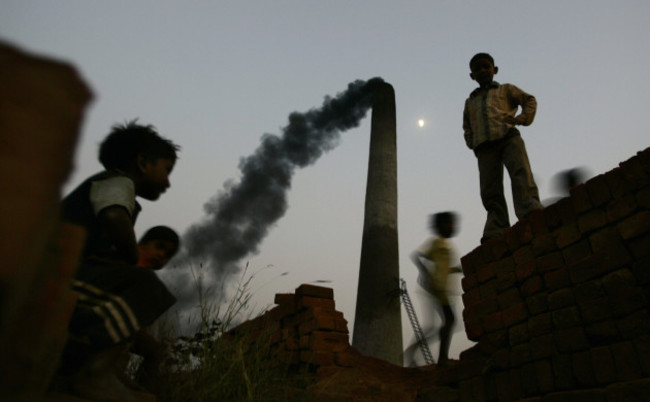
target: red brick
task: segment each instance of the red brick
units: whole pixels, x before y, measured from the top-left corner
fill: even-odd
[[[301,296],[316,297],[314,298],[333,299],[333,289],[331,288],[318,286],[307,284],[301,284],[296,290],[296,296],[300,297]]]
[[[474,273],[476,269],[479,265],[483,264],[483,258],[482,249],[480,245],[473,250],[461,258],[461,264],[463,268],[465,275],[470,275]]]
[[[532,250],[533,256],[538,257],[552,252],[557,249],[556,238],[554,234],[548,233],[536,236],[532,241]]]
[[[553,326],[551,313],[542,313],[530,318],[528,321],[528,330],[531,337],[542,336],[540,335],[549,334],[553,330]]]
[[[612,199],[611,194],[607,185],[607,181],[605,175],[599,175],[587,181],[586,186],[587,190],[591,203],[595,206],[600,206],[605,204]]]
[[[462,296],[463,303],[466,308],[473,306],[481,302],[482,298],[481,297],[480,288],[477,287],[465,292]]]
[[[483,299],[484,300],[496,298],[497,293],[496,288],[496,280],[492,280],[490,281],[485,283],[478,288],[480,292],[482,300]]]
[[[461,283],[463,291],[466,292],[470,290],[475,288],[478,284],[478,281],[475,275],[468,276],[466,275],[461,278]]]
[[[482,323],[484,328],[486,332],[493,332],[498,330],[503,329],[504,326],[502,313],[499,311],[488,315],[483,318]]]
[[[553,204],[548,206],[543,209],[544,220],[545,224],[549,231],[552,231],[562,225],[562,221],[560,212],[560,208],[557,202]],[[564,199],[568,200],[568,197]]]
[[[648,301],[644,294],[643,290],[639,288],[635,288],[623,297],[610,297],[611,303],[610,308],[614,317],[620,317],[629,315],[640,309],[647,309],[648,305]]]
[[[291,304],[295,303],[295,296],[294,294],[286,293],[277,293],[279,294],[275,294],[274,301],[275,304],[282,305],[287,304]]]
[[[608,223],[607,218],[605,211],[598,209],[587,212],[578,217],[578,225],[580,232],[584,234],[591,232],[595,230],[604,227]]]
[[[643,236],[636,238],[628,242],[628,246],[634,258],[638,260],[648,256],[650,256],[650,234],[648,234]]]
[[[515,270],[515,262],[513,258],[511,257],[506,257],[494,263],[494,269],[496,273],[501,273],[514,272]]]
[[[335,359],[334,353],[329,351],[318,351],[304,350],[300,352],[300,361],[309,364],[321,366],[329,366],[334,365]]]
[[[623,243],[618,231],[615,227],[609,227],[598,231],[593,234],[589,236],[589,240],[592,250],[599,251],[605,248],[609,248],[615,245],[622,245]]]
[[[650,188],[647,188],[640,191],[636,194],[636,202],[638,206],[643,208],[650,209]]]
[[[565,265],[564,259],[561,252],[558,251],[536,258],[535,263],[536,269],[540,272],[546,272],[555,270]]]
[[[510,384],[510,392],[514,400],[518,400],[523,397],[523,394],[521,382],[521,373],[517,370],[509,370]]]
[[[557,353],[556,351],[555,342],[554,338],[552,334],[548,334],[536,337],[533,337],[530,341],[532,360],[536,360],[544,358],[548,358]]]
[[[637,281],[641,285],[646,285],[650,283],[650,254],[641,258],[632,265],[632,271]],[[647,246],[650,247],[650,242]]]
[[[585,326],[585,332],[587,336],[593,344],[609,344],[613,342],[621,339],[620,335],[614,321],[610,320],[606,320],[586,325]]]
[[[587,339],[583,327],[571,327],[573,328],[565,329],[555,330],[553,334],[555,338],[556,345],[559,352],[574,352],[587,349],[590,345]]]
[[[494,299],[489,299],[475,305],[470,308],[464,308],[463,316],[468,319],[475,319],[482,318],[499,310],[498,302]]]
[[[611,271],[629,263],[630,259],[629,255],[623,246],[617,249],[611,250],[606,250],[609,252],[601,252],[583,259],[567,266],[572,283],[577,284],[581,283],[587,280],[599,277],[603,275],[607,272]]]
[[[522,375],[522,387],[524,395],[528,396],[532,396],[538,394],[540,390],[539,385],[539,380],[537,376],[535,364],[534,362],[525,364],[521,367]]]
[[[566,307],[575,305],[575,298],[572,289],[560,289],[549,294],[548,301],[549,306],[550,310],[555,310]]]
[[[505,233],[504,238],[508,246],[510,251],[515,251],[521,246],[527,244],[532,240],[533,236],[532,228],[528,220],[521,220],[516,223]]]
[[[611,345],[611,349],[614,359],[618,380],[623,381],[628,381],[638,379],[643,376],[641,366],[633,344],[632,342],[622,342]]]
[[[571,359],[573,371],[573,375],[578,385],[585,387],[594,387],[597,383],[594,368],[593,359],[590,351],[581,351],[571,354]]]
[[[557,329],[562,329],[571,328],[582,324],[581,316],[580,316],[578,308],[574,306],[566,307],[552,312],[553,322]]]
[[[527,245],[520,248],[516,251],[513,253],[513,257],[514,261],[517,265],[529,262],[534,260],[534,258],[532,252],[532,247]]]
[[[633,339],[633,344],[641,366],[642,372],[645,377],[650,377],[650,335],[646,335]]]
[[[502,314],[503,324],[508,328],[515,324],[523,321],[528,318],[528,313],[525,305],[523,302],[519,302],[505,309]]]
[[[319,329],[345,333],[348,333],[347,322],[343,317],[342,313],[337,311],[325,310],[315,308],[311,318],[304,320],[298,327],[298,331],[300,335],[302,335]]]
[[[634,339],[640,336],[646,335],[650,333],[650,316],[647,310],[639,310],[625,317],[616,320],[616,326],[623,339]]]
[[[527,219],[530,223],[533,233],[534,237],[536,237],[549,233],[549,228],[547,222],[546,215],[546,210],[544,209],[531,212],[527,217]]]
[[[522,264],[516,266],[516,274],[518,281],[523,281],[528,278],[532,276],[536,271],[536,267],[534,262],[530,262]]]
[[[482,320],[478,319],[473,320],[465,320],[464,324],[465,328],[466,335],[468,339],[477,342],[479,341],[484,332],[482,324]]]
[[[529,311],[531,315],[534,315],[542,313],[548,310],[548,302],[546,293],[542,293],[526,298],[526,304]]]
[[[508,334],[509,342],[511,346],[517,345],[526,342],[530,339],[528,328],[528,323],[521,323],[523,324],[514,325],[509,329]]]
[[[650,179],[643,166],[637,158],[632,158],[628,160],[620,163],[619,165],[621,168],[621,172],[624,178],[632,185],[632,189],[636,190],[643,187],[648,185],[650,183]]]
[[[611,195],[615,198],[619,198],[625,195],[630,193],[635,186],[627,180],[621,172],[621,168],[617,167],[606,174],[606,179],[609,190]]]
[[[594,367],[594,371],[596,379],[600,384],[607,384],[616,380],[616,370],[613,356],[609,347],[605,346],[602,346],[591,349],[591,353]]]
[[[305,296],[303,296],[298,298],[297,302],[297,306],[300,310],[300,308],[312,307],[316,307],[329,310],[335,310],[335,301],[331,299],[327,299]]]
[[[336,332],[314,331],[309,338],[309,346],[312,351],[327,351],[340,352],[346,350],[349,345],[349,339],[347,334],[346,334]]]
[[[578,301],[578,308],[585,324],[589,324],[612,318],[610,298],[603,297],[601,298],[583,301]]]
[[[267,314],[275,320],[281,320],[293,314],[295,314],[296,310],[295,304],[291,303],[284,304],[276,306],[269,310]]]
[[[511,359],[511,365],[514,367],[519,367],[526,363],[532,361],[531,348],[529,343],[513,346],[510,353]]]
[[[608,222],[613,223],[618,221],[632,214],[637,208],[636,200],[633,194],[627,194],[618,198],[608,205],[606,211]]]
[[[477,267],[476,273],[476,277],[479,284],[482,283],[486,282],[492,278],[495,277],[494,263],[488,263],[490,264],[485,264]]]
[[[602,284],[607,293],[608,294],[613,297],[624,297],[635,288],[637,288],[637,283],[635,277],[629,269],[623,268],[609,273],[602,278]]]
[[[551,358],[554,377],[554,382],[556,390],[562,390],[571,389],[576,387],[572,372],[572,364],[570,355],[562,354],[556,354]]]
[[[509,252],[508,245],[502,238],[496,237],[489,240],[482,245],[483,256],[485,262],[491,262],[499,260]]]
[[[511,387],[510,376],[508,372],[500,372],[495,374],[496,387],[497,387],[498,400],[503,401],[510,401],[514,400],[511,391]]]
[[[542,280],[539,276],[533,276],[523,282],[520,288],[521,295],[525,297],[534,295],[540,292],[545,289],[544,284]]]
[[[492,354],[489,361],[490,366],[490,370],[494,369],[503,370],[510,368],[510,352],[509,348],[504,348],[499,350]]]
[[[511,306],[516,303],[521,303],[522,299],[517,288],[512,288],[498,294],[497,299],[498,304],[502,310],[506,309],[507,307]]]
[[[573,207],[575,212],[579,214],[590,210],[593,206],[589,198],[585,184],[581,184],[574,187],[570,190],[571,198]]]
[[[575,298],[578,303],[583,302],[589,300],[598,299],[606,296],[606,292],[601,280],[597,279],[598,280],[594,280],[582,283],[574,287],[573,291]]]
[[[556,237],[556,243],[559,248],[563,248],[569,245],[574,243],[582,238],[580,232],[576,223],[568,223],[555,231],[554,233]]]
[[[627,240],[646,234],[650,231],[650,211],[642,211],[626,219],[617,225],[620,234],[623,239]]]
[[[355,367],[358,363],[359,359],[359,355],[350,351],[352,350],[346,350],[346,351],[335,353],[335,361],[336,365],[343,367]]]
[[[551,291],[563,288],[568,287],[571,283],[568,271],[565,269],[559,269],[555,271],[547,272],[544,276],[544,282],[547,288]]]
[[[562,252],[563,257],[566,264],[570,264],[581,260],[593,254],[590,246],[589,242],[585,239],[569,246],[563,249]]]
[[[555,387],[554,382],[554,375],[551,360],[546,359],[535,362],[536,375],[538,380],[539,388],[540,393],[546,393],[554,391]]]
[[[508,290],[515,286],[517,282],[516,276],[514,272],[509,272],[505,273],[497,273],[497,291],[503,292]]]

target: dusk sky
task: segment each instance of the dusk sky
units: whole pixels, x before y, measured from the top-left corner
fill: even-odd
[[[224,190],[224,183],[239,181],[239,160],[254,153],[264,133],[280,135],[290,113],[320,107],[325,97],[344,91],[350,82],[380,77],[394,86],[396,96],[397,124],[400,270],[415,300],[417,270],[408,257],[429,235],[426,222],[429,214],[450,209],[461,214],[460,233],[454,241],[461,256],[478,246],[486,216],[480,200],[476,159],[463,141],[462,116],[464,101],[477,84],[469,78],[468,60],[477,52],[491,52],[499,69],[496,81],[514,84],[538,98],[537,116],[531,126],[521,128],[542,200],[557,197],[552,179],[558,171],[584,166],[592,176],[608,171],[649,145],[646,115],[650,109],[650,24],[650,2],[644,0],[454,1],[225,1],[117,0],[113,1],[63,0],[4,0],[0,6],[0,39],[34,53],[69,62],[75,66],[96,95],[82,126],[82,138],[76,153],[76,168],[63,190],[63,194],[102,168],[96,158],[98,145],[113,124],[136,118],[182,146],[179,160],[171,176],[172,186],[158,202],[141,201],[143,209],[135,228],[139,236],[152,225],[165,224],[183,234],[192,225],[205,221],[204,205]],[[370,112],[358,127],[342,133],[338,146],[321,156],[313,165],[295,171],[288,195],[288,212],[275,223],[254,254],[239,262],[256,275],[251,286],[255,313],[272,304],[274,294],[292,292],[303,282],[333,287],[337,309],[344,313],[350,332],[353,327],[362,231],[370,128]],[[452,342],[451,358],[470,345],[461,327]],[[228,295],[241,274],[232,274],[224,285]],[[412,334],[403,311],[405,344]],[[177,274],[163,274],[168,282],[179,281]],[[455,277],[456,293],[460,294],[460,277]],[[462,310],[460,296],[455,297],[458,313]],[[185,284],[169,283],[173,291]],[[507,201],[512,212],[512,200],[508,190]]]

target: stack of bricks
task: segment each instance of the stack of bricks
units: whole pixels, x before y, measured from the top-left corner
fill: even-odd
[[[490,240],[463,257],[464,320],[467,336],[478,343],[475,348],[485,355],[484,366],[471,377],[462,379],[459,383],[462,400],[508,401],[521,399],[559,401],[579,398],[596,401],[647,400],[650,386],[650,147],[614,169],[572,189],[570,196],[518,222],[500,238]]]
[[[269,359],[279,365],[287,365],[295,369],[308,370],[314,372],[320,367],[334,366],[349,367],[355,356],[349,344],[349,333],[346,320],[341,312],[335,310],[332,288],[304,284],[297,288],[295,294],[276,294],[275,299],[276,306],[261,316],[243,324],[233,331],[243,330],[248,331],[256,327],[255,333],[266,331],[270,338],[270,354]]]

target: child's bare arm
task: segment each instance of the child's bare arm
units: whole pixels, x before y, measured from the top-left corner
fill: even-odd
[[[112,206],[102,209],[98,216],[99,221],[104,229],[109,240],[116,248],[119,254],[124,258],[127,263],[135,264],[138,260],[138,251],[136,239],[131,218],[125,208],[121,206]]]

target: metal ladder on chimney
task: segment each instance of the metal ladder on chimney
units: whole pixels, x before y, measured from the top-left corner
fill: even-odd
[[[405,280],[400,277],[400,294],[414,332],[419,345],[424,357],[425,361],[428,365],[434,364],[434,361],[426,339],[423,333],[408,293]]]

